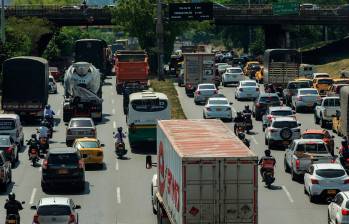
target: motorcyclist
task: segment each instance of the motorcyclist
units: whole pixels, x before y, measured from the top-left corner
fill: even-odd
[[[117,145],[119,143],[123,143],[123,139],[127,137],[126,136],[123,132],[123,131],[122,127],[118,127],[117,130],[117,131],[114,136],[114,137],[116,140]]]
[[[39,155],[40,155],[39,146],[39,140],[38,142],[36,134],[32,134],[31,137],[32,138],[28,141],[27,145],[29,145],[28,156],[30,159],[30,151],[31,149],[35,149],[37,150]]]
[[[235,124],[234,125],[234,134],[235,132],[236,134],[237,124],[245,122],[244,121],[244,120],[241,112],[237,112],[237,115],[234,119]]]
[[[261,165],[260,174],[264,182],[264,179],[263,174],[266,170],[270,169],[274,170],[274,165],[275,167],[276,162],[275,158],[271,155],[271,151],[268,149],[264,151],[265,155],[259,161],[258,165]]]
[[[47,125],[45,121],[43,121],[42,123],[41,121],[41,125],[38,129],[39,136],[39,140],[41,138],[47,138],[48,136],[49,128],[45,125]]]
[[[243,111],[243,114],[251,114],[252,112],[249,107],[249,105],[245,105],[245,107]]]
[[[22,204],[18,201],[15,198],[15,193],[11,192],[8,196],[8,199],[5,204],[4,207],[6,210],[6,214],[9,215],[14,214],[12,215],[17,215],[18,220],[18,224],[20,223],[20,220],[19,211],[23,209]]]
[[[55,113],[51,108],[51,107],[49,104],[45,106],[44,113],[44,119],[45,119],[49,122],[50,122],[52,126],[54,126],[54,122],[53,121]]]
[[[342,165],[345,164],[346,159],[348,159],[349,157],[349,152],[348,141],[346,137],[344,137],[341,142],[341,146],[339,150],[340,158],[339,158]]]

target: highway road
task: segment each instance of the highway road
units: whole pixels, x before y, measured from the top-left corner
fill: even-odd
[[[327,223],[327,204],[323,203],[310,203],[308,196],[304,194],[303,188],[303,184],[291,180],[290,174],[285,173],[283,165],[284,150],[272,150],[272,154],[277,160],[275,175],[276,179],[272,190],[265,187],[263,183],[259,177],[258,218],[260,224],[311,224],[320,224]],[[183,109],[188,119],[201,119],[203,112],[203,106],[195,105],[193,99],[187,96],[184,89],[176,85],[177,92]],[[260,157],[264,155],[264,150],[268,148],[264,143],[264,133],[262,130],[262,122],[253,120],[254,129],[252,130],[253,134],[245,136],[251,140],[251,149]],[[234,99],[235,87],[220,87],[219,92],[224,94],[233,105],[233,116],[238,111],[242,111],[247,103],[252,109],[252,101],[238,101]],[[312,113],[297,113],[296,116],[301,123],[301,130],[313,128],[321,128],[314,123],[314,118]],[[340,143],[340,138],[335,135],[335,143],[337,147]],[[234,123],[225,123],[232,128]]]
[[[89,169],[85,172],[87,184],[86,190],[82,193],[78,193],[71,191],[63,189],[47,194],[42,191],[40,183],[41,177],[41,167],[32,167],[27,155],[27,151],[20,153],[20,161],[17,167],[13,171],[13,180],[14,184],[9,188],[7,193],[0,193],[0,206],[4,205],[8,193],[12,190],[15,192],[18,200],[25,201],[24,209],[21,213],[22,223],[31,223],[35,212],[34,210],[30,210],[30,206],[38,202],[39,198],[51,196],[64,196],[72,198],[76,204],[82,205],[82,209],[79,212],[79,223],[86,224],[139,224],[156,223],[156,219],[152,212],[150,198],[150,185],[152,176],[157,170],[149,170],[145,169],[145,156],[141,154],[136,154],[129,152],[126,160],[117,160],[114,151],[114,142],[112,136],[112,132],[116,130],[116,127],[121,126],[127,131],[125,117],[122,111],[122,96],[116,94],[114,83],[115,79],[107,79],[106,83],[103,87],[103,109],[104,115],[103,122],[97,125],[97,133],[98,137],[105,145],[104,157],[105,165],[103,170]],[[65,131],[66,127],[62,120],[63,87],[59,84],[58,89],[58,94],[50,95],[49,102],[57,114],[56,119],[59,123],[55,130],[50,147],[65,146]],[[27,140],[37,127],[31,124],[24,126],[25,137]],[[0,220],[5,220],[5,213],[4,209],[0,209]],[[148,148],[143,148],[145,153]]]

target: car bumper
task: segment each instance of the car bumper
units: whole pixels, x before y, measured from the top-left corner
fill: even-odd
[[[69,177],[65,178],[59,177],[61,178],[56,178],[56,176],[43,176],[41,182],[43,184],[47,185],[64,184],[73,184],[71,185],[81,184],[85,182],[85,176],[83,175],[79,175],[81,176]]]
[[[279,146],[287,146],[291,144],[293,140],[278,140],[270,139],[269,142],[269,144],[271,144]]]
[[[333,197],[340,191],[349,191],[349,185],[347,186],[344,185],[340,186],[324,186],[318,185],[320,186],[312,185],[309,187],[312,195],[327,196],[333,196]]]
[[[85,164],[102,164],[103,162],[103,156],[88,155],[88,153],[86,158],[83,154],[83,160]]]
[[[210,99],[211,95],[208,96],[195,96],[194,99],[195,102],[206,102],[209,97]]]
[[[239,99],[240,98],[247,98],[245,99],[257,98],[259,95],[259,93],[248,92],[250,93],[238,91],[237,95]]]
[[[94,138],[97,136],[93,135],[67,135],[66,137],[66,141],[74,141],[75,139],[87,137],[88,138]]]
[[[316,102],[309,102],[297,101],[296,103],[296,107],[299,108],[309,108],[311,109],[315,107],[316,106]]]
[[[232,114],[231,111],[226,111],[228,112],[206,112],[206,118],[221,118],[230,119],[232,118]]]

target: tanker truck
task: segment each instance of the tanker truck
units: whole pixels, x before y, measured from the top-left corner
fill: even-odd
[[[90,117],[98,121],[102,121],[102,89],[101,74],[99,70],[94,67],[91,63],[85,62],[78,62],[71,65],[67,70],[64,77],[64,92],[63,115],[63,122],[69,122],[72,117]]]

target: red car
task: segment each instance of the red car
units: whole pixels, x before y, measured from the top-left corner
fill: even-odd
[[[324,141],[328,148],[331,154],[335,153],[334,152],[334,136],[331,136],[329,132],[327,130],[321,129],[306,129],[308,130],[304,131],[301,137],[301,138],[306,139],[320,139]]]
[[[49,67],[50,76],[51,75],[52,75],[56,81],[61,77],[61,73],[59,71],[57,67]]]

